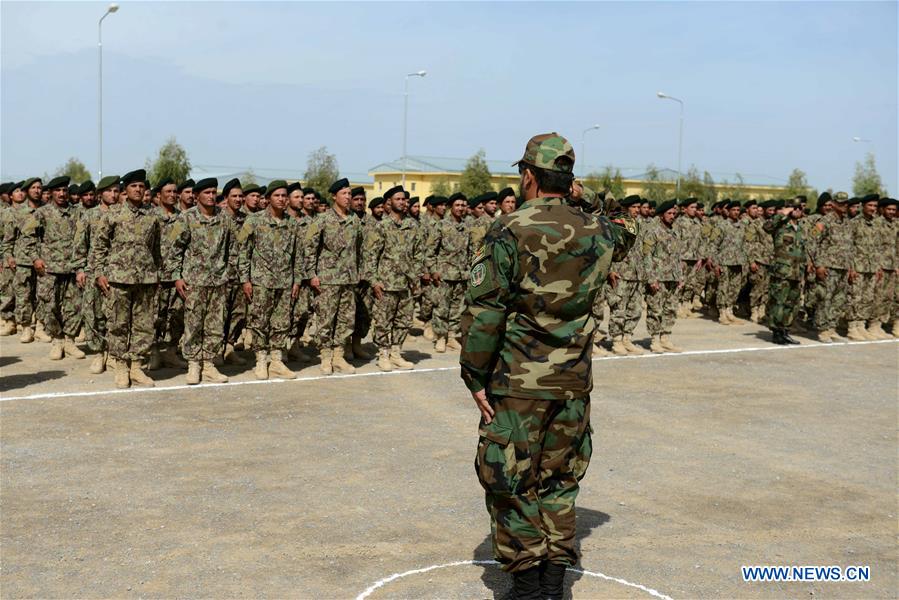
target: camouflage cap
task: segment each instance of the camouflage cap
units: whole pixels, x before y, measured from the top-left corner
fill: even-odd
[[[533,137],[528,141],[523,157],[511,166],[516,166],[523,163],[542,169],[566,173],[572,173],[575,160],[575,155],[573,147],[566,139],[555,132],[544,134],[540,134]]]
[[[840,192],[836,192],[833,196],[833,201],[840,203],[848,202],[849,197],[847,193],[842,191]]]

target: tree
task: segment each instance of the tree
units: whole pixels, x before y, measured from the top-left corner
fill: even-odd
[[[175,137],[171,137],[161,147],[154,163],[147,159],[147,166],[148,178],[152,185],[155,185],[164,178],[171,178],[174,182],[179,184],[189,177],[191,166],[186,150],[176,142]]]
[[[584,185],[598,192],[604,191],[611,194],[617,199],[621,199],[625,193],[623,182],[620,170],[616,168],[613,173],[613,168],[611,165],[604,168],[602,172],[592,172],[587,175],[584,181]]]
[[[857,162],[855,166],[855,173],[853,177],[853,196],[862,197],[869,194],[878,194],[882,196],[887,196],[887,189],[883,186],[881,178],[876,168],[875,159],[874,154],[869,152],[866,156],[863,164]]]
[[[446,197],[450,196],[453,192],[453,187],[447,178],[442,178],[434,183],[431,189],[431,193],[435,196],[441,196]]]
[[[461,192],[470,198],[493,190],[491,174],[486,162],[484,149],[481,149],[468,160],[464,169],[461,174],[459,188]]]
[[[72,183],[82,183],[90,179],[91,177],[90,173],[85,165],[76,157],[69,158],[65,164],[56,170],[54,177],[63,176],[68,176]]]
[[[696,198],[702,198],[705,194],[705,185],[703,181],[700,177],[698,171],[695,166],[691,166],[686,175],[681,179],[680,190],[680,196],[683,198],[695,197]]]
[[[330,186],[339,178],[339,170],[337,160],[335,155],[329,153],[326,147],[322,146],[309,154],[306,170],[304,174],[304,182],[307,187],[311,187],[321,193],[325,193]]]
[[[650,163],[644,176],[643,197],[658,202],[664,202],[668,197],[668,193],[658,170],[653,164]]]
[[[787,188],[784,193],[789,198],[793,198],[800,195],[809,196],[811,192],[811,189],[807,181],[806,174],[801,170],[797,168],[794,168],[788,178]]]
[[[242,186],[258,185],[257,178],[251,166],[247,171],[243,173],[240,179]]]
[[[706,207],[709,206],[717,201],[718,197],[718,192],[713,178],[708,171],[704,171],[703,176],[703,183],[704,187],[702,196],[699,196],[700,201],[704,203]]]

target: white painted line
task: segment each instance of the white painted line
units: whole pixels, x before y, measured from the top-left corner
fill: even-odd
[[[121,389],[75,392],[51,392],[17,396],[0,396],[0,402],[60,398],[90,397],[110,395],[148,393],[178,391],[224,387],[297,383],[307,381],[334,380],[365,377],[394,376],[450,371],[458,371],[458,365],[449,367],[432,367],[401,371],[383,372],[377,371],[361,373],[310,376],[298,377],[292,380],[277,379],[240,381],[224,383],[205,383],[198,386],[176,385],[147,388],[136,387]],[[881,344],[898,344],[899,339],[874,341],[831,343],[817,343],[787,346],[774,345],[763,347],[757,347],[687,351],[678,353],[651,354],[622,356],[595,357],[592,361],[653,359],[658,358],[673,358],[677,357],[773,351],[802,350]]]
[[[425,573],[439,569],[467,565],[499,565],[495,560],[466,560],[421,568],[394,574],[377,581],[357,596],[355,600],[364,600],[378,589],[391,582],[404,577]],[[590,576],[614,582],[643,591],[654,597],[664,600],[673,600],[672,598],[654,589],[619,578],[606,575],[602,573],[576,569],[569,566],[567,570],[571,572]]]

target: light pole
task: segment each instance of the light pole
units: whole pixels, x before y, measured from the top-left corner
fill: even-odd
[[[103,21],[109,14],[117,12],[119,5],[115,3],[111,3],[102,17],[98,20],[98,182],[102,177],[102,158],[103,154],[102,149],[103,142],[102,125],[102,76],[103,72],[102,63],[102,25]]]
[[[582,135],[582,144],[581,161],[584,166],[585,171],[584,175],[586,178],[586,171],[587,165],[585,159],[585,139],[586,133],[591,131],[600,129],[600,124],[596,124],[583,130]]]
[[[408,82],[410,77],[425,77],[427,72],[423,70],[407,74],[404,79],[404,106],[403,129],[403,141],[402,164],[402,184],[404,187],[406,177],[407,137],[408,98]]]
[[[862,138],[857,136],[856,136],[852,138],[852,141],[858,143],[871,143],[871,140]]]
[[[657,97],[661,99],[668,99],[678,102],[680,106],[679,133],[678,156],[678,178],[676,184],[676,195],[679,196],[679,191],[680,181],[682,177],[681,173],[682,161],[682,143],[683,133],[684,113],[683,115],[684,107],[684,102],[680,99],[668,95],[660,91],[657,93]]]

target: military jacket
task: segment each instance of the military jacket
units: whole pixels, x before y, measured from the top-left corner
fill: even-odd
[[[0,256],[5,266],[7,258],[13,257],[13,252],[15,229],[15,221],[17,213],[21,205],[5,205],[4,203],[0,209]],[[7,235],[10,235],[10,243],[7,242]]]
[[[478,218],[468,217],[468,224],[471,240],[471,247],[475,252],[479,249],[485,237],[493,222],[486,214]]]
[[[461,281],[467,279],[470,266],[472,247],[470,233],[467,225],[464,220],[458,222],[450,216],[436,223],[428,238],[425,261],[426,269],[431,273],[438,273],[443,280],[450,281]]]
[[[295,260],[297,263],[297,268],[295,271],[296,283],[300,283],[307,278],[305,270],[305,242],[308,228],[314,219],[314,217],[306,215],[301,212],[298,217],[292,217],[291,221],[295,230],[296,242],[296,255]]]
[[[719,222],[717,228],[720,232],[720,236],[717,241],[713,255],[713,259],[717,265],[734,266],[741,266],[747,264],[747,258],[744,246],[745,228],[745,224],[742,220],[733,221],[729,219],[724,219]]]
[[[174,280],[183,279],[188,285],[201,286],[219,286],[227,283],[231,274],[236,272],[237,254],[237,227],[232,218],[223,210],[216,208],[213,216],[207,217],[195,206],[181,213],[173,226],[168,229],[164,256],[165,270]]]
[[[811,250],[811,256],[815,267],[821,267],[847,270],[851,267],[852,235],[849,226],[848,220],[843,220],[833,212],[821,217],[815,225],[816,233],[812,239]]]
[[[111,283],[128,284],[149,284],[158,283],[162,262],[160,240],[161,226],[157,215],[152,206],[142,206],[136,209],[129,200],[110,207],[100,218],[95,234],[91,237],[91,247],[88,262],[88,271],[98,277],[104,275]]]
[[[288,288],[303,279],[301,262],[296,262],[297,250],[296,228],[289,216],[285,213],[282,218],[275,217],[267,209],[250,214],[246,219],[238,234],[238,275],[242,283],[250,282],[254,285],[272,289]]]
[[[163,269],[160,275],[160,281],[167,282],[171,282],[177,279],[168,269],[165,258],[171,251],[170,246],[175,238],[170,234],[178,220],[182,212],[176,207],[172,213],[168,213],[161,206],[153,206],[159,218],[161,227],[161,252],[164,258]]]
[[[673,226],[682,244],[682,256],[683,260],[696,261],[704,258],[702,250],[702,223],[697,219],[683,215],[676,219]]]
[[[356,285],[360,279],[360,253],[362,242],[362,222],[355,214],[350,213],[342,219],[333,208],[326,211],[307,225],[304,243],[305,278],[310,279],[318,277],[323,285]]]
[[[91,275],[96,275],[92,272],[88,271],[88,266],[90,251],[92,244],[92,237],[95,233],[103,216],[108,210],[104,210],[98,205],[92,208],[81,211],[80,217],[76,226],[74,243],[72,253],[72,269],[76,272],[83,271]]]
[[[641,243],[638,249],[643,261],[643,271],[646,283],[665,282],[678,282],[684,280],[683,265],[683,243],[674,227],[667,227],[659,221],[641,235]]]
[[[643,237],[652,227],[652,222],[642,222],[634,243],[631,247],[621,259],[612,262],[610,270],[618,274],[620,278],[629,281],[646,282],[646,274],[644,268],[644,262],[641,250],[641,244]]]
[[[386,291],[399,291],[409,289],[415,285],[424,271],[424,265],[421,259],[421,252],[423,245],[421,227],[413,218],[405,218],[397,221],[386,215],[377,225],[366,231],[364,237],[362,279],[373,285],[378,284],[382,285]]]
[[[22,235],[22,229],[33,213],[39,207],[32,207],[27,199],[19,205],[12,207],[12,214],[9,216],[4,233],[3,244],[3,255],[4,259],[11,257],[15,259],[17,265],[28,268],[32,267],[31,262],[25,253],[25,242]]]
[[[763,217],[749,220],[746,226],[744,234],[745,251],[749,262],[753,262],[763,265],[770,265],[774,251],[774,243],[772,237],[764,228],[766,221]]]
[[[638,225],[628,220],[625,227],[615,225],[605,217],[586,213],[569,205],[565,198],[539,198],[524,202],[517,211],[499,218],[489,232],[470,270],[463,329],[466,333],[460,358],[462,378],[473,393],[485,388],[488,394],[528,399],[568,399],[586,397],[592,389],[592,338],[596,325],[591,311],[595,298],[606,279],[612,259],[620,259],[632,244]]]
[[[49,203],[33,211],[22,227],[21,233],[23,246],[22,254],[27,264],[31,264],[39,258],[45,262],[47,273],[64,274],[72,272],[71,259],[77,219],[71,206],[61,208],[54,203]]]
[[[885,270],[894,270],[899,268],[899,221],[895,220],[890,221],[881,216],[878,221],[878,227],[880,235],[880,247],[881,267]]]
[[[772,237],[773,247],[773,254],[770,264],[770,273],[772,277],[790,280],[801,280],[808,261],[805,234],[800,224],[793,224],[787,215],[776,214],[773,218],[764,222],[764,231]]]
[[[876,221],[881,217],[876,216],[870,219],[865,218],[862,214],[851,220],[848,225],[852,239],[851,264],[854,271],[861,273],[874,273],[881,268],[881,260],[880,253],[882,249],[881,239],[882,235],[881,230]]]
[[[699,244],[700,253],[703,259],[714,259],[717,251],[717,246],[722,236],[722,231],[719,226],[724,219],[717,215],[713,215],[702,223],[700,233],[701,240]]]

